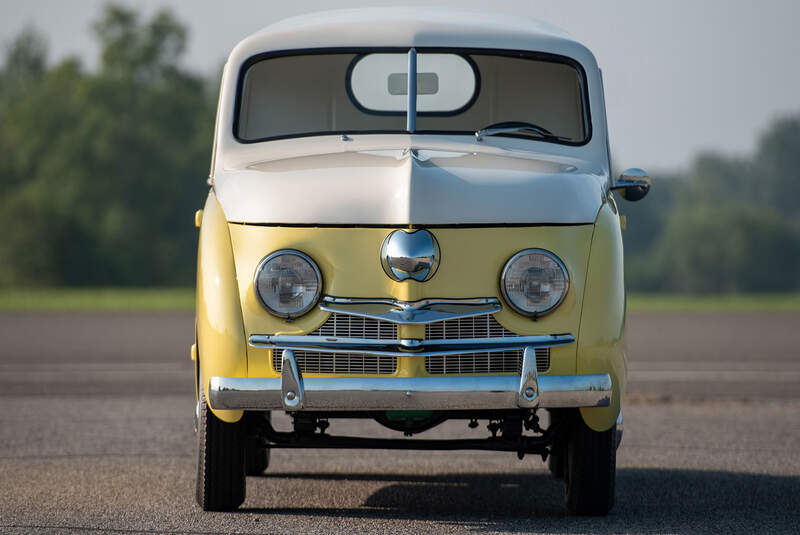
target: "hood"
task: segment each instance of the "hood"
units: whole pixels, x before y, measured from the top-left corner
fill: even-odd
[[[605,176],[588,162],[538,154],[504,154],[407,148],[400,150],[368,150],[299,156],[252,164],[214,179],[216,193],[229,222],[268,224],[374,225],[539,224],[572,224],[593,223],[603,201]]]

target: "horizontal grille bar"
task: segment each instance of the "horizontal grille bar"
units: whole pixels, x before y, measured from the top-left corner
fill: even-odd
[[[426,362],[426,371],[432,375],[447,374],[506,373],[521,373],[523,350],[513,350],[427,357]],[[492,315],[486,315],[453,319],[426,325],[426,340],[445,340],[467,338],[502,338],[520,336],[503,327]],[[538,373],[546,371],[550,368],[550,348],[537,348],[535,352]]]
[[[301,373],[337,374],[373,375],[394,374],[397,369],[397,357],[369,355],[361,353],[325,353],[306,351],[294,351],[298,367]],[[272,361],[274,369],[279,372],[283,369],[281,359],[282,351],[274,351]]]
[[[397,369],[397,357],[369,355],[361,353],[326,353],[311,351],[294,351],[300,373],[371,375],[394,374]],[[326,322],[309,335],[351,338],[363,338],[379,340],[393,340],[397,338],[397,326],[389,322],[337,313],[332,313]],[[280,372],[282,368],[281,351],[273,351],[272,366],[275,371]]]
[[[513,351],[503,351],[437,356],[427,357],[425,364],[426,370],[429,374],[436,375],[452,374],[456,375],[467,374],[521,373],[523,351],[515,350]],[[550,348],[535,348],[537,372],[546,372],[550,366]]]
[[[364,354],[355,352],[337,353],[295,350],[296,359],[300,373],[371,375],[390,375],[397,371],[397,357]],[[507,350],[426,357],[425,370],[432,375],[521,373],[523,350]],[[491,314],[443,321],[426,325],[425,338],[429,340],[445,340],[516,337],[520,335],[505,329]],[[319,336],[389,340],[397,340],[397,325],[389,322],[337,313],[332,313],[324,324],[309,334]],[[537,372],[546,372],[550,367],[550,348],[535,348]],[[272,367],[277,373],[281,371],[281,351],[275,350],[272,357]]]
[[[442,340],[472,338],[495,338],[514,337],[519,335],[506,329],[491,315],[484,315],[462,318],[452,319],[426,325],[426,331],[425,338],[431,340]]]
[[[362,338],[381,340],[392,340],[397,339],[397,325],[390,322],[338,313],[332,313],[326,322],[316,330],[308,334],[311,335],[337,337]]]

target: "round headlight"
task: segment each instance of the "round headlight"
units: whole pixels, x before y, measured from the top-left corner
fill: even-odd
[[[569,279],[567,271],[560,259],[548,251],[540,249],[528,249],[515,254],[506,264],[503,270],[501,278],[501,289],[505,299],[513,309],[524,315],[537,317],[545,314],[556,308],[563,300],[567,293],[569,285]]]
[[[256,270],[254,283],[256,294],[263,305],[274,315],[286,318],[293,318],[308,312],[318,300],[322,287],[321,274],[315,263],[306,255],[298,251],[290,250],[280,250],[270,254],[261,261]]]

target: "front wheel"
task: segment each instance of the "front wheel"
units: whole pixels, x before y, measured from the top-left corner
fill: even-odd
[[[211,411],[206,403],[205,396],[201,393],[198,409],[198,450],[196,495],[197,503],[206,511],[222,511],[233,510],[243,503],[245,496],[245,464],[246,432],[243,419],[235,423],[226,423],[216,417]]]
[[[253,432],[247,439],[245,454],[245,465],[246,475],[251,476],[257,476],[263,474],[269,465],[270,457],[270,449],[262,446],[258,437]],[[244,415],[254,419],[262,419],[268,422],[272,419],[269,411],[264,413],[252,413]]]
[[[616,431],[615,426],[603,432],[596,432],[585,424],[580,414],[576,412],[570,423],[564,474],[566,497],[566,507],[571,514],[584,515],[606,515],[614,505],[616,461]]]
[[[565,475],[566,455],[567,449],[566,432],[559,433],[551,446],[549,455],[547,461],[547,465],[553,477],[557,479],[564,479]],[[550,423],[551,428],[567,421],[570,413],[564,409],[549,409]]]

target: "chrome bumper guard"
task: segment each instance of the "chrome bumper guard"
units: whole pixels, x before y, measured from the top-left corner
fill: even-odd
[[[313,411],[420,410],[462,410],[581,407],[601,407],[610,405],[612,386],[609,374],[537,376],[534,348],[558,346],[574,342],[574,337],[561,335],[511,337],[499,339],[419,340],[368,340],[314,336],[254,335],[249,338],[251,346],[283,350],[281,378],[210,377],[209,400],[213,409]],[[505,350],[524,349],[521,376],[366,377],[354,378],[304,378],[300,372],[294,354],[295,350],[330,352],[356,351],[368,354],[423,358],[427,356]]]

